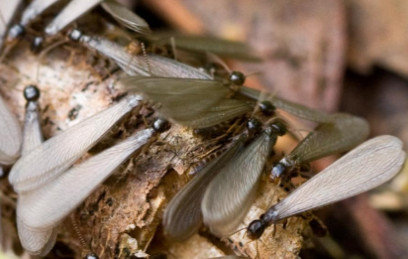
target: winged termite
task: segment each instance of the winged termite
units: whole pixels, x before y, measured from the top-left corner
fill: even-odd
[[[248,134],[240,135],[224,153],[210,162],[204,167],[197,174],[171,201],[166,209],[163,220],[164,229],[167,236],[176,240],[183,240],[187,238],[197,231],[203,219],[205,224],[208,225],[213,233],[220,234],[222,227],[233,228],[237,224],[231,222],[221,227],[216,220],[231,220],[231,216],[238,218],[246,213],[246,207],[251,201],[266,159],[269,153],[271,147],[275,142],[277,136],[284,130],[276,128],[281,124],[272,124],[261,135],[247,147],[243,149],[244,143],[248,138]],[[231,208],[238,209],[234,214],[218,212],[214,214],[214,208],[219,208],[220,202],[224,206],[228,207],[227,203],[234,204]],[[225,195],[219,192],[220,187],[225,191]],[[212,194],[218,194],[216,198]],[[225,178],[229,178],[226,183]],[[244,186],[242,190],[238,188]]]
[[[10,182],[17,193],[25,192],[36,189],[56,177],[67,169],[86,152],[98,142],[123,116],[129,112],[140,103],[141,97],[133,95],[127,97],[118,103],[107,109],[98,113],[71,127],[59,134],[49,139],[29,153],[21,157],[15,164],[11,170],[9,177]]]
[[[111,0],[105,0],[101,5],[117,22],[121,24],[127,28],[139,33],[143,34],[150,33],[150,28],[146,21],[142,18],[134,13],[125,6],[115,1]]]
[[[251,111],[253,106],[252,102],[237,100],[229,98],[230,90],[217,81],[211,80],[189,79],[167,78],[153,78],[127,77],[120,82],[129,90],[140,92],[154,102],[161,104],[160,110],[163,115],[183,125],[195,128],[206,128],[241,115]]]
[[[243,139],[239,138],[220,156],[209,163],[186,185],[173,198],[168,205],[164,213],[163,220],[163,224],[165,233],[169,238],[180,241],[185,240],[197,231],[202,221],[201,202],[206,189],[208,185],[225,164],[243,147]]]
[[[4,38],[6,35],[8,28],[18,9],[18,8],[22,2],[22,0],[17,0],[13,1],[1,1],[0,4],[0,48],[2,47]]]
[[[150,128],[138,132],[120,143],[109,148],[81,163],[73,167],[58,177],[26,195],[22,196],[18,203],[21,218],[25,225],[34,230],[41,230],[56,226],[62,220],[88,197],[105,179],[111,175],[120,164],[149,141],[154,133],[154,129]],[[70,193],[70,195],[65,194]]]
[[[102,2],[104,0],[90,0],[86,1],[80,0],[72,0],[52,21],[45,29],[45,32],[49,35],[54,35],[64,28],[76,19],[83,15]]]
[[[239,91],[246,96],[253,98],[261,98],[270,101],[273,105],[298,117],[312,121],[317,122],[318,126],[305,137],[288,156],[284,157],[272,170],[272,177],[279,177],[289,167],[297,166],[332,154],[344,152],[349,150],[365,140],[368,136],[369,132],[369,125],[365,119],[352,115],[341,113],[329,114],[300,105],[280,98],[274,95],[266,94],[261,95],[258,91],[245,87],[241,87]]]
[[[299,187],[278,203],[270,208],[257,220],[251,222],[247,229],[249,235],[253,238],[259,238],[267,227],[272,224],[284,219],[306,211],[314,209],[345,199],[372,189],[386,182],[396,175],[400,170],[403,164],[406,155],[402,148],[402,142],[397,138],[392,136],[384,135],[369,140],[358,146],[318,174]]]
[[[20,148],[22,140],[22,135],[19,123],[15,117],[11,112],[2,98],[0,96],[0,165],[11,165],[16,161],[20,154]]]
[[[80,30],[72,30],[69,34],[70,39],[80,42],[89,48],[97,51],[107,57],[113,59],[128,75],[153,76],[168,77],[187,78],[208,79],[212,79],[208,74],[195,68],[168,58],[152,54],[147,54],[146,57],[138,55],[134,55],[126,51],[125,47],[102,37],[84,35]],[[145,62],[147,58],[149,64]]]
[[[277,125],[273,123],[264,130],[262,134],[241,152],[231,159],[209,185],[202,200],[201,207],[203,215],[204,223],[210,228],[211,232],[219,236],[226,236],[232,232],[246,214],[254,198],[264,166],[273,146],[276,143],[277,137],[282,135],[286,132],[286,128],[282,128],[282,124],[278,121]]]
[[[260,61],[261,59],[259,56],[255,55],[253,50],[246,44],[241,42],[224,39],[219,38],[211,36],[187,35],[163,33],[161,34],[156,34],[149,38],[156,44],[168,44],[166,45],[174,44],[176,48],[205,54],[207,52],[213,53],[218,55],[222,57],[241,59],[252,61]]]
[[[15,39],[20,37],[25,31],[25,27],[35,19],[42,13],[51,6],[61,0],[33,0],[24,11],[19,22],[11,27],[6,40],[11,41]]]
[[[27,102],[23,135],[22,152],[22,156],[28,153],[33,149],[38,146],[43,142],[38,111],[38,104],[37,100],[39,99],[40,95],[39,89],[33,85],[29,85],[24,90],[24,96]],[[51,250],[55,243],[57,234],[57,229],[51,227],[43,230],[34,231],[25,225],[21,219],[20,214],[20,207],[17,205],[17,228],[20,241],[23,248],[32,255],[37,255],[44,256]],[[19,195],[19,199],[23,196],[28,194]]]

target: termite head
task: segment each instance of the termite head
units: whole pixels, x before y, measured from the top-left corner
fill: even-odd
[[[253,136],[261,130],[262,124],[260,121],[254,118],[250,118],[247,123],[246,128],[247,126],[248,134],[251,136]]]
[[[13,40],[21,38],[24,35],[25,31],[25,27],[20,24],[15,24],[10,28],[7,39],[9,41],[13,41]]]
[[[258,105],[261,111],[264,115],[269,116],[273,115],[275,113],[276,107],[269,101],[265,100],[261,102]]]
[[[246,78],[244,74],[238,71],[232,71],[230,75],[229,80],[232,84],[240,86],[244,84]]]
[[[99,259],[99,257],[94,253],[89,253],[83,258],[86,259]]]
[[[36,101],[39,99],[40,95],[40,90],[34,85],[27,85],[29,86],[25,87],[23,94],[24,94],[24,98],[25,98],[27,102],[31,102]]]
[[[259,219],[253,221],[248,225],[247,230],[247,231],[249,238],[254,239],[259,239],[262,235],[266,227],[266,225]]]
[[[30,47],[32,52],[37,53],[42,49],[43,41],[44,43],[44,38],[40,36],[36,36],[33,40]]]
[[[79,41],[82,36],[82,32],[81,31],[77,29],[75,29],[71,30],[68,34],[68,36],[71,40],[75,41]]]
[[[275,121],[271,123],[270,127],[272,131],[272,133],[278,135],[278,136],[282,136],[286,134],[287,132],[287,127],[285,123],[283,121],[279,120],[273,120]]]
[[[168,130],[171,126],[168,120],[161,118],[159,118],[154,121],[152,126],[155,131],[160,133]]]

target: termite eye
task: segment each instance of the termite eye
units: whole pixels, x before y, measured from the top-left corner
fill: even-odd
[[[259,103],[259,107],[261,111],[264,115],[269,116],[273,115],[276,109],[276,107],[269,101],[266,100]]]
[[[162,118],[157,118],[153,123],[153,129],[157,132],[163,132],[169,129],[170,127],[170,123],[166,120]]]
[[[34,38],[31,44],[31,51],[35,53],[37,53],[41,50],[44,39],[43,37],[38,36]]]
[[[27,101],[37,101],[39,99],[40,95],[40,91],[37,87],[33,85],[28,85],[30,86],[25,87],[24,92],[24,97],[26,100]]]
[[[253,118],[252,118],[248,120],[247,125],[248,133],[252,135],[253,134],[254,134],[260,130],[262,125],[259,121]]]
[[[272,132],[280,136],[282,136],[287,133],[287,128],[285,124],[283,122],[279,121],[276,121],[271,124]]]
[[[232,84],[237,85],[243,85],[245,81],[246,78],[244,74],[238,71],[233,71],[232,73],[231,71],[230,77],[229,79]]]
[[[86,259],[99,259],[99,258],[96,254],[92,253],[90,253],[86,255],[85,258]]]
[[[73,29],[70,33],[69,31],[69,38],[74,41],[80,41],[78,40],[82,37],[82,33],[81,31],[77,29]]]
[[[9,31],[9,35],[8,33],[10,39],[16,39],[21,37],[25,32],[25,31],[24,27],[20,24],[16,24],[12,26]]]
[[[265,227],[264,223],[260,220],[254,220],[248,225],[247,230],[248,233],[250,238],[252,239],[256,239],[260,238],[263,233],[265,229]]]

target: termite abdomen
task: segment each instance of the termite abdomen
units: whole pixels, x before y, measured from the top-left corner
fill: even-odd
[[[229,77],[229,80],[232,84],[240,86],[244,84],[246,78],[244,74],[238,71],[232,71]]]
[[[40,95],[40,90],[34,85],[30,85],[26,87],[25,86],[24,93],[24,97],[28,102],[37,101],[39,99]]]
[[[160,133],[168,130],[171,126],[169,122],[169,121],[166,120],[162,118],[158,118],[153,122],[153,126],[152,126],[155,131]]]

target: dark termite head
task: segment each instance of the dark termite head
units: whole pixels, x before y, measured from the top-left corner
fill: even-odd
[[[278,135],[278,136],[282,136],[286,134],[287,132],[287,127],[285,123],[281,120],[277,119],[278,120],[274,120],[271,124],[270,127],[272,131],[272,133]]]
[[[273,115],[275,113],[276,107],[269,101],[265,100],[261,102],[258,105],[261,111],[264,115],[269,116]]]
[[[254,239],[259,239],[262,235],[266,227],[266,226],[262,220],[258,219],[253,221],[248,225],[247,230],[247,231],[249,238]]]
[[[24,98],[25,98],[27,102],[37,101],[39,99],[40,95],[40,90],[34,85],[27,85],[29,86],[25,87],[23,94],[24,94]]]
[[[82,32],[81,31],[77,29],[74,29],[68,32],[68,36],[71,40],[75,41],[79,41],[82,36]]]
[[[262,127],[262,123],[258,120],[254,118],[250,118],[247,123],[246,125],[248,132],[249,135],[252,136],[253,136],[260,131]]]
[[[229,80],[232,84],[240,86],[244,84],[246,78],[244,74],[238,71],[232,71],[229,77]]]
[[[83,258],[86,259],[99,259],[99,257],[94,253],[89,253]]]
[[[32,52],[37,53],[42,49],[43,41],[44,43],[44,38],[40,36],[36,36],[31,43],[31,46],[30,47]]]
[[[20,24],[14,24],[10,29],[7,37],[8,41],[13,41],[13,40],[21,38],[24,34],[25,32],[25,28]]]
[[[168,120],[161,118],[159,118],[154,121],[152,126],[155,131],[160,133],[168,130],[171,126]]]

